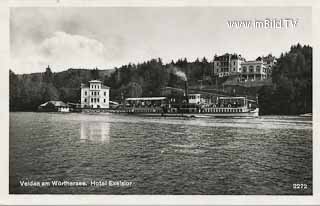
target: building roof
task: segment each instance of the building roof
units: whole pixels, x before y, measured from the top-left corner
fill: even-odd
[[[118,105],[119,105],[119,103],[114,101],[109,101],[109,104]]]
[[[90,80],[89,83],[100,83],[101,85],[101,89],[109,89],[111,88],[107,86],[102,84],[102,81],[98,80]],[[89,85],[82,83],[81,84],[81,88],[88,88],[89,89],[90,88]]]
[[[214,59],[216,61],[222,61],[231,59],[232,60],[241,60],[245,61],[245,58],[244,58],[239,54],[234,53],[234,54],[225,53],[225,54],[219,56],[215,56]]]
[[[240,63],[243,64],[263,64],[263,62],[262,61],[254,60],[249,60],[251,61],[247,61]]]
[[[48,104],[52,104],[56,107],[65,107],[68,105],[61,101],[49,101],[47,102],[46,102],[40,105],[40,107],[44,107],[48,105]]]
[[[103,89],[109,89],[110,87],[103,85],[100,87]]]
[[[138,101],[142,100],[146,101],[151,100],[163,100],[167,98],[165,97],[142,97],[138,98],[126,98],[127,101]]]
[[[92,80],[90,81],[88,82],[90,83],[103,83],[99,80]]]
[[[247,97],[219,97],[219,99],[244,99]]]

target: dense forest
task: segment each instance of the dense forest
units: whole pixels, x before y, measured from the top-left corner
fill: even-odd
[[[10,70],[10,111],[31,111],[36,110],[39,105],[49,100],[60,100],[66,102],[70,102],[79,103],[80,97],[80,84],[85,83],[93,79],[98,79],[102,80],[104,84],[111,87],[110,100],[119,101],[124,97],[160,96],[163,87],[170,87],[183,88],[185,82],[175,74],[178,69],[185,73],[190,87],[201,84],[212,87],[221,85],[226,79],[219,79],[214,76],[212,60],[208,61],[205,57],[191,62],[184,58],[164,64],[160,58],[137,64],[130,64],[119,67],[112,70],[86,69],[71,69],[61,72],[53,73],[49,67],[42,73],[38,73],[18,75]],[[301,46],[299,44],[291,47],[290,51],[282,55],[277,59],[277,63],[273,69],[272,74],[273,87],[267,86],[263,87],[258,91],[260,106],[262,114],[298,114],[312,111],[312,48],[309,46]]]
[[[312,113],[312,47],[308,46],[302,46],[299,44],[291,47],[290,51],[281,55],[272,71],[272,77],[273,87],[262,87],[259,91],[260,106],[261,110],[260,109],[261,114],[283,114],[290,115],[308,113]]]

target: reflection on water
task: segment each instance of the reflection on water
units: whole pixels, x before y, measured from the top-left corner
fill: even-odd
[[[147,118],[130,115],[100,114],[80,114],[76,113],[64,114],[40,113],[24,113],[10,113],[10,193],[17,194],[147,194],[252,195],[312,195],[312,118],[277,116],[264,116],[253,119],[193,119],[151,117]],[[125,180],[135,182],[133,187],[21,187],[19,181],[27,179],[35,181],[58,180],[78,181],[105,180]],[[299,190],[293,188],[293,184],[307,184],[307,189]]]
[[[80,142],[84,142],[103,143],[108,144],[110,141],[110,123],[108,122],[86,122],[82,121],[81,123],[80,138]]]

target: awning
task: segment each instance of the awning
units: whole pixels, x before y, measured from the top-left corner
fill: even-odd
[[[139,98],[126,98],[127,101],[153,101],[160,100],[164,100],[167,98],[165,97],[143,97]]]

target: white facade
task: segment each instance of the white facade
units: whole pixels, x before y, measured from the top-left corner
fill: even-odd
[[[241,81],[248,81],[263,80],[267,78],[267,69],[263,61],[246,61],[248,62],[244,62],[241,64],[242,70],[241,77]]]
[[[241,59],[231,59],[230,73],[233,74],[241,73],[241,65],[244,61]]]
[[[109,108],[109,94],[110,88],[104,85],[102,85],[102,82],[98,80],[92,80],[90,81],[89,82],[89,86],[81,85],[81,107],[84,108]]]
[[[232,54],[228,54],[228,53],[221,56],[215,56],[214,59],[214,72],[217,76],[222,77],[233,75],[237,75],[237,74],[241,73],[241,63],[245,61],[245,59],[240,56],[242,55]]]

